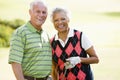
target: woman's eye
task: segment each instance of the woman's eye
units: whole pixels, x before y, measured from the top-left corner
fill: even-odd
[[[58,20],[54,20],[54,22],[58,22]]]

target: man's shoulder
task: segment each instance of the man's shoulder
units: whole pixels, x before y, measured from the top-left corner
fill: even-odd
[[[18,28],[15,30],[20,30],[18,31],[24,30],[28,27],[25,27],[28,25],[24,24],[22,25]]]
[[[27,27],[26,26],[28,25],[24,24],[22,25],[15,30],[14,33],[15,34],[22,34],[26,29],[27,31]]]

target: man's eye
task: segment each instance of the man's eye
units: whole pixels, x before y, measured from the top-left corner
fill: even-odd
[[[40,11],[35,11],[38,13],[40,13]]]
[[[44,11],[41,13],[45,14],[48,12]]]
[[[60,19],[63,20],[67,20],[64,18]]]

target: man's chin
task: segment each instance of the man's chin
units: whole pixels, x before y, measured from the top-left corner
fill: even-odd
[[[43,24],[45,21],[39,21],[37,22]]]
[[[44,22],[37,22],[37,25],[41,26]]]

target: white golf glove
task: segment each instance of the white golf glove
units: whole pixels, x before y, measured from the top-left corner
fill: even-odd
[[[75,67],[75,65],[81,62],[81,60],[79,56],[75,57],[71,57],[67,59],[66,58],[65,68],[67,69]]]
[[[75,67],[75,65],[70,63],[71,62],[66,61],[68,62],[64,63],[65,67],[65,69],[69,69]]]

